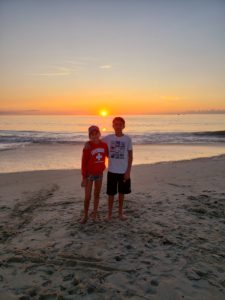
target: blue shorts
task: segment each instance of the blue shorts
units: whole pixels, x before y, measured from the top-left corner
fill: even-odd
[[[103,179],[103,174],[97,175],[93,175],[91,174],[87,176],[87,180],[94,181],[99,181]]]

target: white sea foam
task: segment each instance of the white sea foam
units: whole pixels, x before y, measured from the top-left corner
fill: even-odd
[[[21,145],[36,144],[76,144],[80,144],[84,143],[87,139],[87,134],[79,132],[53,132],[25,131],[10,131],[4,130],[0,132],[0,150],[4,150],[23,146]],[[209,144],[225,143],[225,131],[216,132],[148,132],[138,133],[127,132],[131,137],[134,144],[144,145],[145,144]]]
[[[7,172],[31,170],[80,168],[80,164],[82,149],[84,142],[88,140],[88,127],[93,124],[98,125],[101,129],[105,128],[105,131],[101,130],[103,136],[112,132],[112,117],[108,118],[89,116],[3,116],[0,120],[0,154],[0,172]],[[146,164],[158,162],[189,159],[219,155],[225,153],[225,120],[224,115],[214,115],[200,116],[193,115],[189,116],[125,116],[126,124],[125,132],[131,136],[134,146],[134,164]]]

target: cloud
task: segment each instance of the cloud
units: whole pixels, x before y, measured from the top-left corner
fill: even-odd
[[[65,63],[70,65],[73,68],[71,69],[75,68],[75,70],[85,69],[89,67],[96,67],[99,63],[97,58],[89,57],[81,57],[83,58],[71,59],[67,59]],[[98,68],[103,69],[111,69],[112,67],[112,65],[110,64],[107,64],[103,65],[99,65]]]
[[[78,60],[67,60],[66,63],[71,65],[74,66],[78,67],[82,67],[87,65],[87,62],[86,61]]]
[[[98,68],[105,69],[111,69],[112,67],[112,65],[103,65]]]
[[[40,110],[34,109],[30,109],[28,110],[0,110],[0,115],[12,115],[17,114],[15,115],[19,114],[17,115],[22,114],[35,114],[40,112]]]
[[[86,64],[90,62],[95,62],[96,60],[96,58],[92,57],[81,57],[79,58],[72,59],[68,59],[67,58],[66,63],[78,65],[82,64]]]
[[[65,63],[76,67],[77,68],[87,67],[91,64],[95,63],[96,62],[96,58],[90,57],[81,57],[79,58],[71,59],[67,59],[65,62]]]
[[[67,68],[63,67],[55,67],[52,71],[43,73],[36,74],[36,75],[49,77],[60,76],[67,76],[71,75],[71,70]]]
[[[192,110],[184,112],[184,113],[189,114],[225,114],[225,109],[209,109],[207,110]]]

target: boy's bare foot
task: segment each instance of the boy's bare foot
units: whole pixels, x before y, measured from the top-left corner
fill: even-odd
[[[123,221],[127,220],[129,218],[127,216],[123,214],[124,215],[118,215],[119,219]]]
[[[88,218],[85,217],[83,218],[78,222],[81,224],[85,224],[87,222]]]

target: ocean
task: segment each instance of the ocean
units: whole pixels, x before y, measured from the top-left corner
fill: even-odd
[[[78,116],[26,115],[21,116],[11,115],[2,115],[0,118],[0,172],[15,172],[37,170],[62,169],[79,169],[82,149],[83,145],[88,138],[87,130],[89,126],[94,124],[99,126],[103,136],[113,132],[111,124],[114,116]],[[131,136],[134,146],[134,165],[169,161],[173,161],[220,155],[225,153],[225,114],[180,114],[178,115],[128,115],[124,116],[126,123],[125,133]]]

